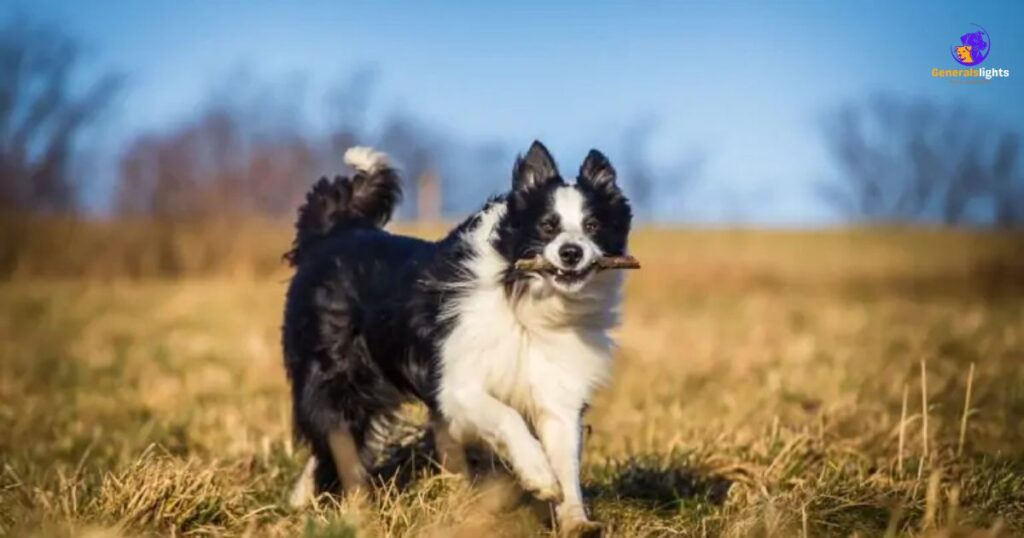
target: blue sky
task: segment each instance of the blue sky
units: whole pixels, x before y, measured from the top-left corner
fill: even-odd
[[[589,147],[607,148],[613,159],[625,127],[642,117],[657,124],[652,160],[666,167],[697,150],[707,157],[699,183],[687,195],[662,201],[662,215],[685,214],[693,221],[805,226],[833,221],[835,215],[814,196],[813,185],[831,173],[817,127],[823,108],[881,91],[945,102],[963,101],[1002,125],[1024,127],[1024,3],[1018,2],[545,2],[376,2],[4,0],[5,9],[61,24],[89,44],[95,63],[127,74],[129,85],[110,131],[119,139],[184,118],[230,73],[243,68],[259,79],[301,78],[310,97],[302,106],[313,121],[323,113],[319,95],[354,69],[370,67],[378,74],[374,109],[408,111],[467,141],[496,140],[512,148],[525,148],[534,137],[544,140],[564,163],[578,162]],[[982,85],[957,85],[930,77],[931,67],[954,68],[948,48],[974,22],[987,28],[993,45],[985,66],[1011,69],[1011,78]]]

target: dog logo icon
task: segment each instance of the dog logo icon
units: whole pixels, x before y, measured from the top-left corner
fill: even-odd
[[[959,38],[960,43],[951,46],[951,52],[953,59],[962,65],[972,67],[981,64],[988,56],[991,50],[991,41],[988,32],[983,28],[976,24],[971,24],[977,29],[963,34]]]

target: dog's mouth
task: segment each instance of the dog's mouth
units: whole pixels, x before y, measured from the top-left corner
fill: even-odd
[[[570,285],[582,282],[594,271],[596,264],[592,264],[582,269],[572,269],[550,268],[544,270],[544,274],[548,275],[556,282],[563,285]]]

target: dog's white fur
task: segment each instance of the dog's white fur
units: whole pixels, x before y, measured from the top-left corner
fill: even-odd
[[[474,276],[448,314],[455,325],[440,349],[442,374],[438,400],[441,411],[449,421],[451,437],[461,443],[479,439],[508,460],[524,485],[546,499],[561,499],[556,511],[562,527],[588,522],[579,485],[581,432],[580,415],[593,390],[608,377],[613,343],[607,331],[616,325],[622,278],[617,272],[595,273],[575,290],[565,290],[548,277],[534,277],[521,295],[510,298],[500,280],[507,263],[492,246],[496,226],[506,209],[499,201],[482,213],[480,224],[463,237],[474,253],[465,264],[465,269]],[[582,232],[583,199],[573,187],[562,187],[556,195],[556,209],[562,220],[562,242],[569,240],[585,245],[585,256],[595,259],[601,252]],[[548,258],[557,261],[557,247]]]
[[[355,146],[347,149],[343,157],[344,163],[355,170],[371,174],[390,165],[390,160],[387,154],[366,146]]]

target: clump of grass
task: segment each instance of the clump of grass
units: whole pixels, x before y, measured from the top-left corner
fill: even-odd
[[[155,449],[145,451],[132,465],[120,472],[106,474],[103,478],[92,507],[92,512],[112,519],[111,523],[130,530],[161,529],[175,533],[188,534],[210,528],[243,526],[254,513],[247,511],[245,499],[250,493],[244,485],[234,484],[225,479],[225,470],[216,464],[203,463],[193,459],[184,460],[161,454]]]
[[[315,519],[308,519],[302,531],[302,538],[356,538],[359,529],[344,519],[332,519],[320,524]]]

